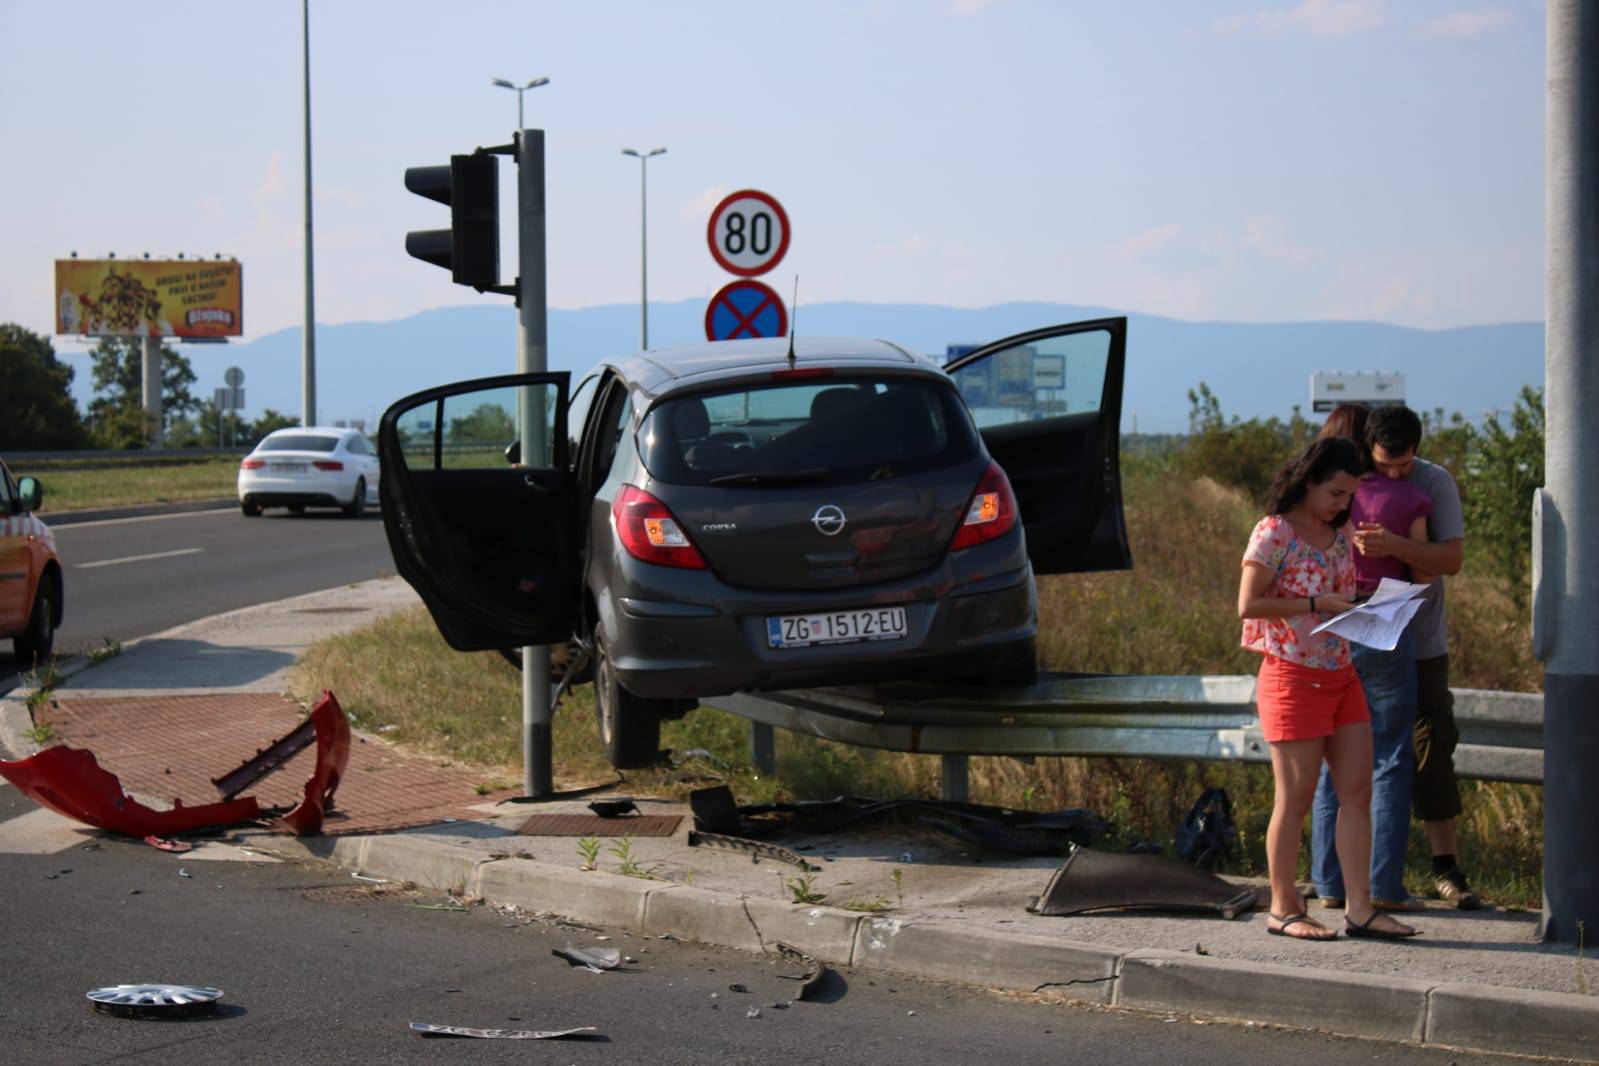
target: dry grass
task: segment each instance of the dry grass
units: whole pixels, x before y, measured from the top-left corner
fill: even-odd
[[[1206,479],[1183,480],[1153,461],[1126,470],[1127,519],[1137,568],[1131,572],[1045,578],[1040,583],[1040,654],[1045,669],[1164,674],[1253,672],[1258,661],[1239,648],[1235,601],[1239,558],[1257,511],[1238,491]],[[361,725],[401,743],[484,767],[485,778],[520,778],[520,674],[494,655],[450,653],[421,610],[387,618],[364,630],[315,644],[300,665],[295,686],[303,698],[331,686]],[[1224,786],[1233,797],[1243,845],[1237,872],[1264,872],[1264,829],[1271,805],[1271,777],[1267,766],[1188,761],[1041,758],[1028,765],[1008,758],[973,758],[969,776],[974,800],[1034,809],[1086,806],[1114,820],[1117,844],[1150,839],[1168,844],[1182,815],[1206,785]],[[747,723],[719,711],[699,710],[663,729],[663,744],[679,752],[704,749],[731,768],[722,772],[743,800],[757,803],[780,795],[812,799],[846,792],[887,797],[936,794],[939,765],[935,757],[858,749],[779,731],[777,780],[759,778],[749,764]],[[1467,866],[1491,898],[1533,907],[1539,901],[1542,811],[1539,788],[1468,782],[1461,836]],[[1454,684],[1470,687],[1537,690],[1541,672],[1531,657],[1526,622],[1513,617],[1490,579],[1469,575],[1450,583]],[[555,717],[556,782],[562,788],[604,780],[612,774],[595,737],[591,690],[585,686],[570,693]],[[627,774],[630,791],[680,795],[695,784],[692,774],[651,771]],[[1424,833],[1413,826],[1411,886],[1419,892],[1429,886]]]
[[[44,488],[43,518],[48,521],[51,513],[86,508],[235,496],[239,460],[235,457],[198,457],[165,459],[79,459],[36,462],[25,466],[13,466],[14,476],[35,476]]]

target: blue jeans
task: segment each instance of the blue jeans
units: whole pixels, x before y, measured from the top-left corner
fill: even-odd
[[[1399,902],[1409,897],[1404,883],[1415,767],[1412,741],[1418,694],[1413,637],[1408,628],[1394,651],[1386,652],[1351,643],[1352,655],[1370,708],[1374,754],[1371,812],[1373,838],[1369,889],[1374,898]],[[1339,804],[1328,769],[1323,766],[1312,811],[1311,877],[1319,897],[1344,898],[1346,894],[1334,839]]]

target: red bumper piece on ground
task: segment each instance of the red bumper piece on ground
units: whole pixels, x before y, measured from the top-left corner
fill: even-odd
[[[325,690],[322,697],[310,713],[316,736],[316,767],[306,784],[303,800],[278,821],[299,836],[315,835],[320,832],[326,811],[332,809],[333,798],[349,761],[352,737],[348,719],[332,692]]]
[[[135,837],[158,836],[253,820],[262,815],[257,801],[250,797],[188,808],[175,799],[172,811],[155,811],[126,795],[117,776],[100,767],[94,755],[88,750],[57,746],[42,750],[28,759],[12,762],[0,761],[0,773],[33,801],[60,814],[94,827],[125,833]]]
[[[93,752],[56,745],[17,762],[0,761],[0,774],[37,804],[90,826],[143,838],[236,824],[261,818],[264,813],[257,800],[250,796],[187,808],[176,798],[172,811],[155,811],[126,795],[117,776],[99,766]],[[349,760],[352,736],[347,719],[333,694],[326,690],[309,717],[317,743],[316,767],[306,785],[304,799],[277,822],[300,836],[318,833]],[[283,763],[281,759],[250,777],[255,781]],[[266,761],[274,750],[270,747],[255,758]]]

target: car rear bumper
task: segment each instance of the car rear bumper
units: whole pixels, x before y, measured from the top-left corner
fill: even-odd
[[[346,501],[340,501],[333,494],[323,492],[285,491],[243,492],[240,501],[264,507],[287,506],[322,506],[331,507],[342,506]]]
[[[920,679],[971,677],[1030,669],[1036,635],[1036,593],[1031,569],[1022,554],[1020,568],[960,585],[924,578],[891,588],[858,589],[853,597],[834,595],[818,603],[815,593],[749,596],[748,610],[727,610],[677,599],[620,596],[601,610],[618,679],[630,691],[647,698],[697,698],[744,690],[772,690]],[[907,634],[898,640],[774,649],[767,644],[767,618],[773,615],[900,605],[906,610]],[[700,580],[716,581],[700,571]]]
[[[356,476],[347,472],[292,475],[273,475],[241,470],[237,484],[239,501],[265,507],[276,506],[307,506],[326,507],[343,506],[350,503],[354,495]]]

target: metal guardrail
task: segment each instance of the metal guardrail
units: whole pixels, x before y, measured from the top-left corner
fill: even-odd
[[[13,468],[33,462],[92,460],[136,461],[143,460],[164,460],[247,455],[252,448],[248,444],[228,447],[204,447],[156,449],[89,449],[54,451],[11,451],[3,454],[7,464]]]
[[[970,755],[1039,756],[1109,756],[1269,762],[1269,749],[1258,728],[1252,676],[1080,676],[1043,674],[1036,685],[1015,689],[963,689],[958,685],[911,685],[866,689],[822,689],[722,696],[701,701],[757,722],[754,740],[757,752],[764,748],[760,727],[774,727],[859,746],[956,757]],[[1461,733],[1454,764],[1461,777],[1528,783],[1542,783],[1542,695],[1455,688],[1455,715]]]

